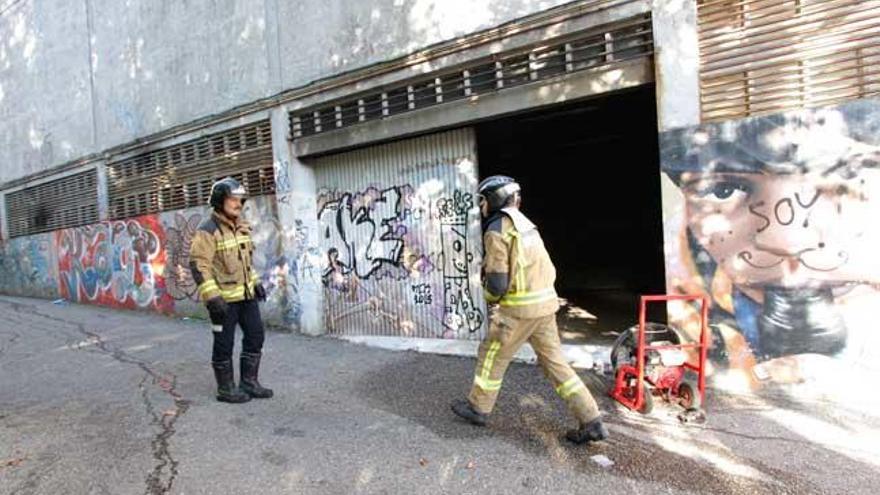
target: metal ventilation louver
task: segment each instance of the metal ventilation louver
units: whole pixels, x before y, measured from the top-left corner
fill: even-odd
[[[5,196],[8,228],[11,237],[16,237],[51,231],[94,223],[98,221],[97,174],[95,170],[85,172],[65,177],[9,193]]]
[[[598,27],[522,49],[498,54],[453,70],[440,71],[389,87],[374,89],[359,95],[292,112],[290,116],[291,135],[296,138],[312,135],[450,102],[476,95],[505,90],[504,89],[547,79],[568,73],[590,69],[601,69],[626,60],[651,56],[653,52],[653,41],[650,15],[641,15],[624,21]]]
[[[254,124],[233,129],[162,149],[152,151],[118,161],[112,161],[107,165],[110,218],[118,219],[165,211],[206,205],[213,181],[226,176],[231,176],[242,182],[252,196],[274,193],[273,160],[271,142],[271,129],[269,121],[261,121]]]

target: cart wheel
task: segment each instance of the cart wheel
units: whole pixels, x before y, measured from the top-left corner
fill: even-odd
[[[697,384],[690,380],[683,380],[679,385],[678,392],[679,404],[686,409],[692,409],[694,408],[699,409],[702,405]]]
[[[635,362],[638,331],[639,325],[635,325],[623,331],[617,338],[612,346],[610,357],[611,367],[616,370],[619,364],[632,364]],[[679,331],[674,327],[670,327],[664,324],[653,322],[646,322],[646,344],[650,344],[655,341],[662,340],[667,340],[676,345],[680,344],[683,340],[680,335]]]
[[[653,397],[652,390],[647,386],[643,386],[643,402],[641,406],[638,411],[643,414],[650,414],[654,407]]]

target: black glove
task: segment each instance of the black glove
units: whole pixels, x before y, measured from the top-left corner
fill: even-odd
[[[257,300],[262,302],[267,300],[267,294],[265,289],[262,284],[259,283],[255,285],[254,292]]]
[[[220,296],[215,296],[207,301],[206,304],[210,319],[213,325],[223,325],[226,319],[228,310],[228,306],[224,299]]]

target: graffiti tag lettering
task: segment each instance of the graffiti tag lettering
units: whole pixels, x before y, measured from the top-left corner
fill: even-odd
[[[401,223],[405,216],[402,187],[393,187],[382,191],[372,188],[360,194],[354,195],[346,193],[336,199],[319,201],[318,219],[327,256],[327,266],[322,274],[325,279],[333,274],[346,275],[350,274],[362,279],[368,279],[384,266],[399,267],[404,245],[403,238],[407,229]]]
[[[476,332],[481,328],[483,320],[482,311],[475,305],[470,291],[469,274],[469,266],[473,259],[473,254],[469,252],[467,240],[467,217],[473,205],[472,195],[461,191],[455,191],[452,198],[444,198],[438,201],[437,206],[440,215],[443,252],[444,300],[444,325],[453,332],[466,327],[469,332]]]
[[[414,300],[414,304],[419,305],[433,305],[433,296],[432,287],[428,284],[417,284],[412,286],[413,296]]]
[[[778,224],[782,226],[792,225],[797,217],[798,210],[803,210],[806,216],[802,227],[809,227],[809,211],[817,202],[820,196],[820,192],[816,191],[811,199],[805,202],[799,193],[794,193],[794,201],[789,197],[784,197],[778,200],[772,208],[773,212],[772,214]],[[759,201],[749,206],[749,212],[753,215],[761,219],[763,223],[757,230],[758,233],[762,233],[772,225],[771,216],[762,209],[767,205],[764,201]],[[795,202],[799,208],[795,208]]]
[[[56,233],[59,251],[59,273],[62,295],[76,301],[85,300],[101,304],[144,307],[150,306],[157,302],[157,296],[164,291],[164,278],[156,269],[161,270],[164,265],[164,253],[159,233],[164,233],[156,217],[144,217],[140,219],[109,222],[89,226],[63,230]]]

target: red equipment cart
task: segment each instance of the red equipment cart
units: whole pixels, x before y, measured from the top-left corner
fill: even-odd
[[[700,408],[704,402],[707,353],[708,349],[708,298],[703,295],[656,295],[641,297],[638,329],[634,354],[634,362],[624,363],[615,363],[615,381],[609,395],[631,410],[649,413],[653,406],[653,390],[660,391],[670,402],[674,396],[685,409]],[[701,330],[699,343],[676,342],[666,341],[658,341],[646,344],[646,311],[648,302],[701,301]],[[698,362],[695,366],[689,360],[686,351],[692,349],[698,350]],[[696,383],[687,376],[689,371],[697,374]],[[612,360],[617,356],[615,348]]]

